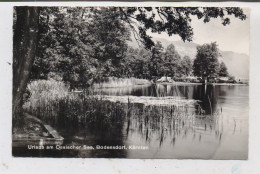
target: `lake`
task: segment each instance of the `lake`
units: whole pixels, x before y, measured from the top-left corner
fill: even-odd
[[[249,100],[249,86],[243,85],[212,85],[190,84],[153,84],[149,85],[141,85],[119,88],[111,88],[95,89],[93,94],[106,96],[106,100],[112,99],[120,101],[126,98],[134,103],[130,106],[134,108],[131,116],[126,115],[121,119],[115,121],[120,125],[107,130],[94,130],[65,120],[62,123],[58,121],[48,121],[64,138],[64,145],[83,145],[97,147],[95,145],[120,147],[125,145],[126,149],[115,150],[109,149],[105,150],[95,149],[54,150],[34,151],[23,150],[15,148],[13,150],[14,156],[68,157],[81,157],[93,158],[97,157],[112,158],[163,158],[186,159],[247,159],[248,155],[248,134]],[[159,108],[155,106],[157,102],[171,103],[176,100],[181,102],[184,101],[196,101],[186,104],[177,106],[163,106]],[[139,113],[147,113],[152,111],[149,115]],[[150,105],[149,101],[154,101]]]

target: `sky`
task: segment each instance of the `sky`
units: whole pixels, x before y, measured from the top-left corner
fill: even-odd
[[[215,42],[216,41],[219,46],[219,49],[223,51],[231,51],[239,53],[243,53],[249,55],[250,33],[250,9],[248,8],[243,8],[244,13],[247,15],[247,19],[243,21],[232,16],[229,16],[231,23],[228,25],[224,26],[221,24],[221,20],[219,18],[215,19],[211,19],[210,23],[205,23],[201,20],[196,19],[198,18],[193,17],[192,20],[191,25],[193,28],[194,35],[193,36],[193,42],[200,44]],[[178,41],[176,40],[181,40],[179,36],[176,36],[170,37],[165,33],[161,33],[163,34],[150,34],[154,37],[158,38],[162,37],[169,40]]]

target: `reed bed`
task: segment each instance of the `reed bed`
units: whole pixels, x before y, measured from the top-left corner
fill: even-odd
[[[95,88],[106,88],[123,87],[132,86],[136,85],[140,85],[151,84],[151,82],[149,80],[145,79],[138,79],[133,77],[129,78],[120,78],[112,77],[108,77],[108,78],[99,83],[94,83],[93,86]]]
[[[196,117],[196,106],[199,104],[194,100],[185,100],[180,97],[167,97],[162,94],[158,97],[147,97],[113,96],[92,95],[90,91],[78,92],[70,92],[68,87],[64,83],[53,80],[48,81],[43,80],[30,83],[28,89],[30,92],[30,98],[23,106],[25,110],[41,119],[51,123],[63,125],[63,127],[74,127],[71,129],[82,127],[88,127],[91,131],[98,130],[103,130],[122,129],[126,122],[127,133],[131,129],[138,129],[141,134],[149,141],[149,131],[157,132],[158,136],[162,137],[167,132],[176,135],[180,134],[180,131],[184,131],[193,130]]]
[[[58,122],[69,122],[72,124],[81,124],[102,129],[107,129],[113,127],[119,126],[122,122],[124,110],[120,103],[115,103],[98,99],[94,97],[88,92],[80,93],[70,92],[68,86],[61,82],[53,80],[40,80],[31,82],[28,86],[29,96],[29,100],[25,102],[23,106],[24,110],[29,113],[36,116],[44,121],[51,122],[55,124]]]
[[[190,99],[186,99],[178,97],[171,96],[159,97],[140,96],[109,96],[95,95],[96,98],[105,100],[113,102],[127,103],[129,102],[134,103],[138,103],[143,104],[146,106],[151,106],[149,105],[156,106],[192,106],[198,102],[197,100]]]
[[[31,113],[39,117],[43,115],[50,116],[48,115],[53,115],[57,114],[57,108],[59,100],[63,100],[68,96],[69,92],[69,87],[65,84],[62,82],[51,79],[52,80],[41,80],[33,81],[27,85],[27,90],[29,94],[29,99],[24,103],[23,107],[26,111]]]

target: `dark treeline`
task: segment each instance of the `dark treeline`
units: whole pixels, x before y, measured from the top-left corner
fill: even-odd
[[[106,76],[125,77],[134,77],[138,78],[151,79],[155,80],[163,76],[167,76],[171,77],[176,80],[180,79],[184,79],[188,76],[195,76],[203,78],[208,78],[227,77],[229,74],[226,66],[223,61],[220,63],[218,59],[221,55],[220,56],[219,50],[216,43],[205,44],[197,47],[197,54],[194,61],[188,56],[181,57],[173,44],[169,44],[165,49],[159,41],[150,50],[144,49],[135,49],[128,47],[125,57],[119,62],[118,66],[111,66],[111,71],[107,72]]]
[[[178,77],[187,76],[191,74],[192,68],[192,61],[190,57],[186,56],[182,58],[178,53],[173,44],[170,44],[167,48],[163,48],[162,43],[158,42],[152,47],[151,51],[143,48],[141,49],[134,49],[129,47],[124,58],[119,62],[119,66],[115,66],[109,73],[110,76],[121,77],[134,77],[138,78],[151,79],[158,78],[162,76]]]
[[[111,76],[118,77],[132,77],[150,79],[166,75],[179,77],[183,75],[189,75],[192,69],[192,60],[188,57],[181,58],[173,44],[164,49],[159,41],[149,49],[142,44],[140,37],[136,35],[136,31],[131,29],[132,25],[128,25],[122,20],[117,8],[63,8],[43,8],[41,11],[39,25],[39,39],[37,55],[32,68],[31,79],[42,79],[53,78],[60,79],[70,84],[72,88],[76,87],[80,87],[84,88],[90,86],[93,82],[102,80],[103,78]],[[128,42],[131,42],[131,33],[141,48],[135,49],[128,46]]]
[[[41,8],[39,18],[39,30],[38,43],[36,55],[32,68],[31,75],[31,79],[42,79],[53,78],[62,80],[69,83],[73,89],[78,87],[85,88],[97,81],[101,81],[103,78],[111,76],[118,77],[132,77],[150,79],[156,79],[166,75],[175,78],[180,78],[184,76],[190,76],[195,67],[195,73],[200,67],[193,66],[193,62],[189,56],[181,57],[172,43],[164,49],[160,41],[154,44],[150,43],[150,48],[142,44],[141,36],[137,34],[133,24],[127,25],[126,23],[131,21],[124,21],[124,16],[118,12],[119,8],[74,8],[63,7],[49,8],[45,8]],[[136,39],[140,46],[139,50],[128,46],[128,42],[131,42],[131,32],[134,39]],[[211,62],[200,61],[204,67]],[[210,66],[210,67],[217,71],[219,65]],[[215,44],[216,50],[209,50],[218,54],[217,48]],[[137,20],[143,20],[141,16],[137,16]],[[203,76],[200,72],[194,75]],[[217,60],[218,55],[213,58]],[[139,34],[142,33],[139,27]],[[148,43],[151,38],[148,36]],[[203,68],[198,71],[205,71]],[[147,37],[143,36],[144,40]]]

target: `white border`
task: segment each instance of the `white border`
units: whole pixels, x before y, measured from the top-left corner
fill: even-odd
[[[130,173],[128,174],[136,173],[149,173],[194,174],[259,174],[260,158],[260,115],[259,117],[260,109],[260,93],[258,89],[260,82],[259,76],[260,72],[260,54],[259,50],[260,32],[260,3],[224,2],[220,3],[190,2],[112,2],[18,2],[0,2],[0,85],[0,173],[16,174],[21,173],[27,174],[66,173],[70,174],[73,173]],[[75,158],[71,159],[35,158],[13,158],[11,154],[11,110],[12,76],[12,66],[7,63],[12,63],[12,7],[17,5],[44,6],[135,6],[165,6],[169,5],[180,6],[230,6],[251,7],[251,26],[250,68],[250,100],[249,155],[249,159],[244,161],[218,160],[149,160],[115,159],[79,159]]]

